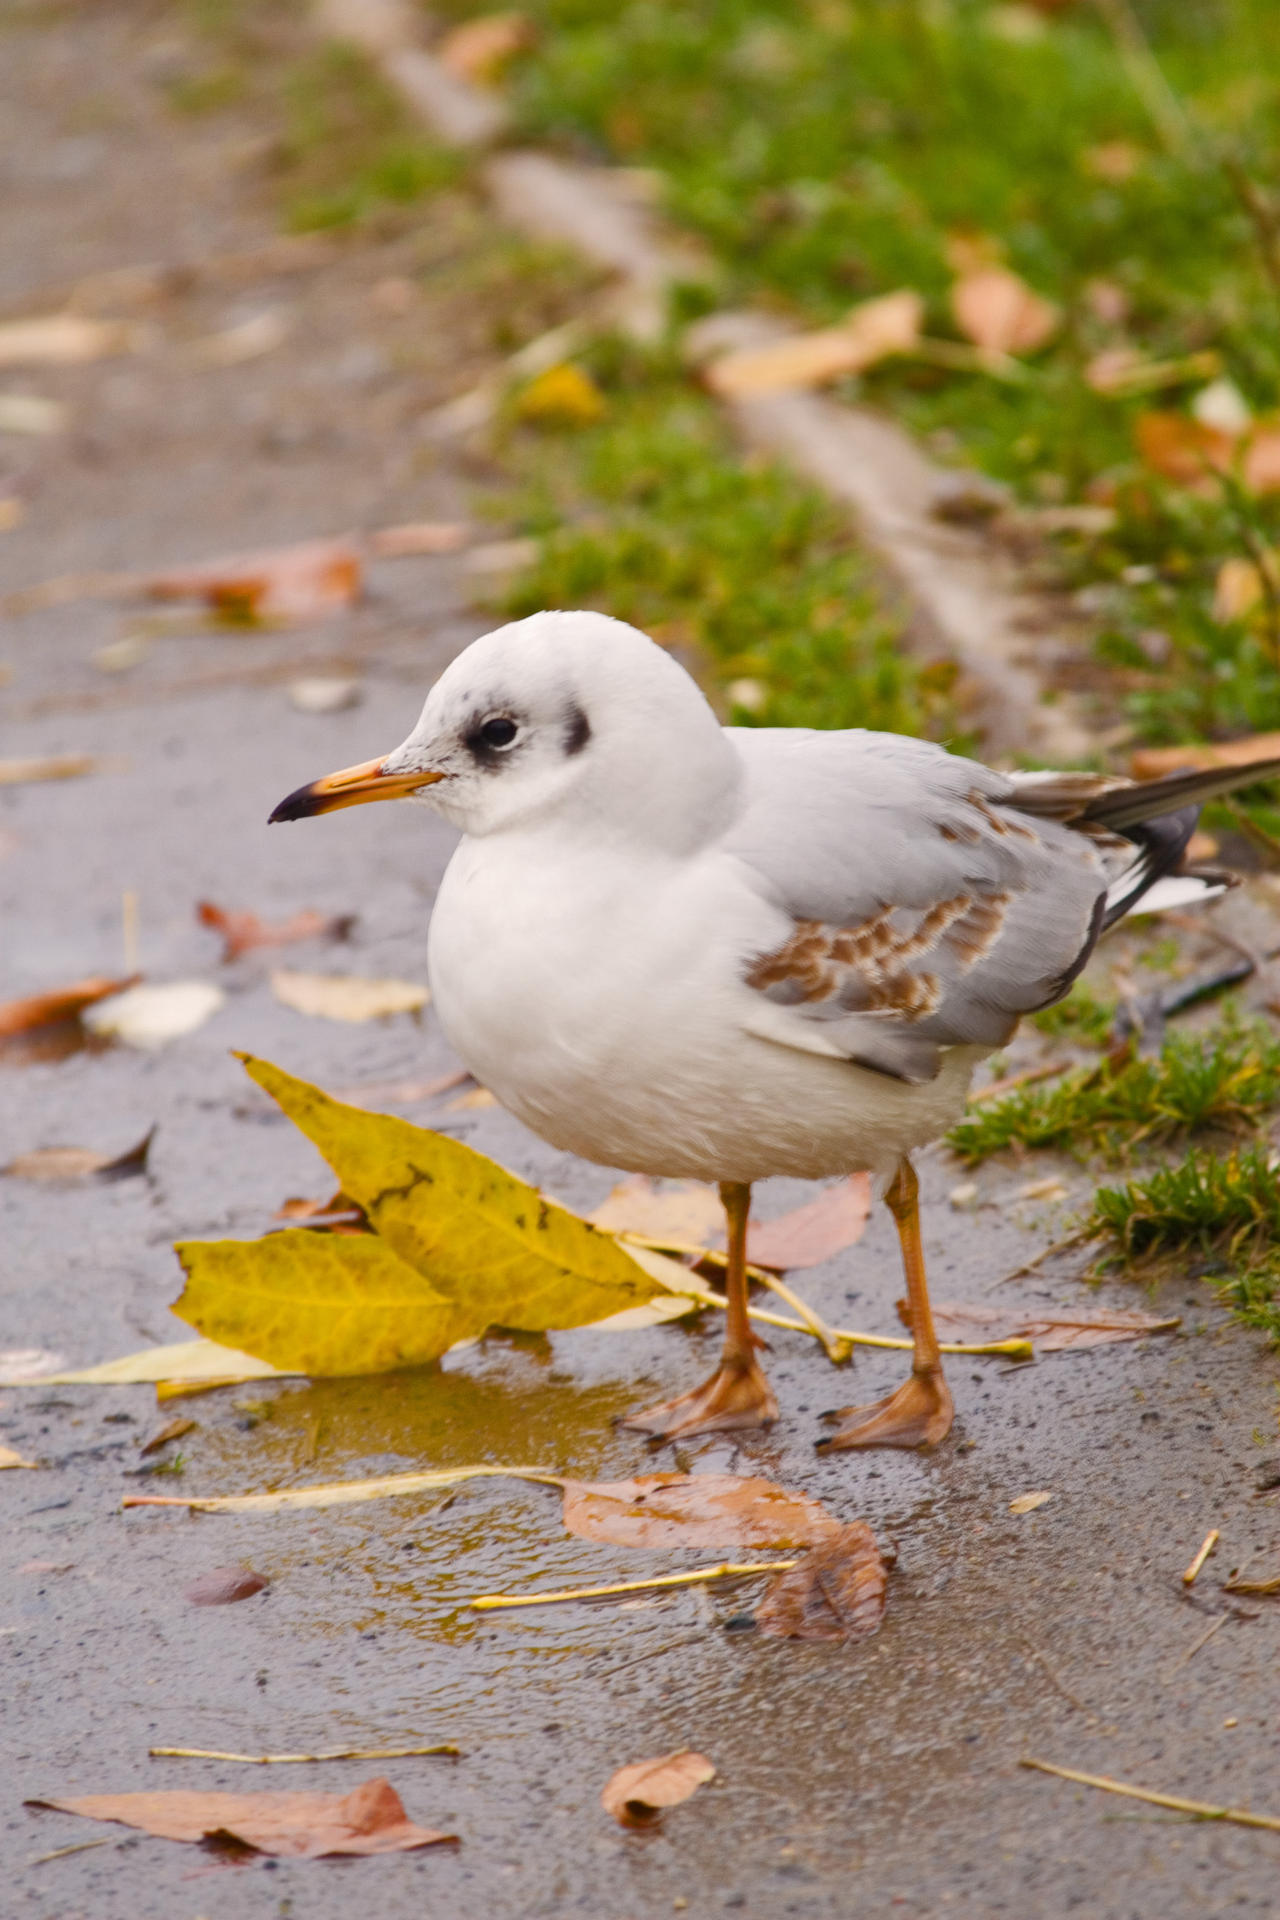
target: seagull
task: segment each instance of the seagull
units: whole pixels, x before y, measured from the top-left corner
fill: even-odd
[[[551,1145],[616,1169],[718,1183],[728,1226],[726,1339],[718,1368],[706,1383],[622,1422],[656,1439],[766,1426],[779,1415],[747,1317],[746,1235],[752,1183],[777,1174],[816,1180],[866,1169],[880,1178],[899,1234],[913,1333],[913,1371],[900,1389],[871,1405],[845,1410],[823,1449],[938,1444],[954,1418],[929,1303],[912,1155],[959,1119],[976,1065],[1009,1040],[1022,1016],[1064,998],[1104,930],[1164,885],[1195,896],[1222,890],[1230,875],[1177,875],[1203,800],[1280,772],[1280,759],[1138,782],[1096,772],[999,772],[921,739],[870,730],[723,728],[693,677],[642,631],[594,611],[544,611],[484,635],[460,653],[431,688],[417,726],[393,752],[301,786],[272,812],[273,823],[391,798],[424,802],[462,832],[431,913],[427,953],[434,1002],[446,1035],[474,1076]]]

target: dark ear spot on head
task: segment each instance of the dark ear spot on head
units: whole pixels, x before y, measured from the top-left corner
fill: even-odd
[[[576,755],[584,749],[591,737],[591,726],[584,711],[575,703],[568,708],[565,719],[564,750],[567,756],[571,757]]]

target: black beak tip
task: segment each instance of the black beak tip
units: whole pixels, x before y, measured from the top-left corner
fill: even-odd
[[[268,824],[294,821],[312,816],[317,811],[312,786],[306,785],[292,792],[276,806],[269,816]]]

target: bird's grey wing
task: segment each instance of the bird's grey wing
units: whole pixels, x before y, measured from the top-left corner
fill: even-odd
[[[748,867],[758,887],[787,917],[791,929],[772,949],[749,956],[744,979],[759,997],[750,1030],[805,1050],[834,1054],[912,1082],[933,1078],[946,1047],[967,1044],[995,1047],[1006,1041],[1022,1014],[1060,998],[1089,954],[1102,919],[1116,862],[1114,838],[1104,844],[1054,817],[1033,816],[1019,807],[1017,780],[923,742],[876,733],[731,730],[746,771],[744,808],[722,844]]]

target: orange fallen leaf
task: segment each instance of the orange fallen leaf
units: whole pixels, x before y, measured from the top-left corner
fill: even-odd
[[[1060,309],[1035,292],[1021,277],[1006,267],[989,266],[964,275],[954,283],[951,295],[952,312],[962,333],[980,349],[995,354],[1032,353],[1048,342],[1057,330],[1061,319]]]
[[[859,1172],[823,1189],[810,1202],[770,1222],[750,1222],[746,1254],[751,1263],[777,1272],[818,1266],[857,1241],[865,1230],[871,1211],[871,1176]]]
[[[612,1483],[565,1482],[563,1520],[568,1531],[582,1538],[633,1547],[787,1547],[812,1545],[839,1531],[839,1523],[816,1499],[765,1479],[719,1474],[660,1473]]]
[[[747,1258],[754,1265],[779,1272],[819,1265],[860,1238],[870,1214],[870,1177],[860,1172],[823,1189],[808,1203],[769,1222],[752,1221],[748,1227]],[[714,1188],[695,1182],[673,1182],[660,1187],[642,1175],[623,1180],[589,1217],[594,1225],[616,1234],[629,1234],[675,1249],[723,1247],[725,1239],[723,1208]]]
[[[260,1852],[280,1857],[315,1858],[331,1854],[367,1855],[407,1850],[453,1840],[457,1837],[425,1829],[409,1822],[399,1796],[384,1777],[367,1781],[346,1795],[311,1793],[232,1793],[177,1790],[34,1799],[24,1803],[123,1824],[163,1838],[192,1842],[226,1835]]]
[[[1188,744],[1172,747],[1138,749],[1131,757],[1131,771],[1137,779],[1152,779],[1183,769],[1205,770],[1246,765],[1253,761],[1280,757],[1280,731],[1253,735],[1227,742]]]
[[[925,308],[921,296],[912,289],[902,289],[857,306],[841,325],[726,354],[712,363],[704,376],[710,389],[723,397],[734,398],[820,385],[837,377],[860,372],[892,355],[913,353],[919,343]]]
[[[614,1187],[605,1201],[588,1216],[593,1224],[608,1232],[640,1234],[656,1240],[668,1238],[675,1244],[706,1246],[724,1236],[724,1208],[714,1187],[690,1181],[664,1183],[661,1187],[641,1174],[629,1177]]]
[[[480,16],[465,22],[447,33],[436,46],[436,56],[450,73],[473,84],[490,85],[498,81],[514,56],[530,45],[534,37],[532,21],[526,15],[514,11]]]
[[[327,916],[315,910],[302,910],[283,922],[267,923],[251,911],[225,909],[210,901],[199,901],[195,909],[199,923],[221,934],[224,942],[222,960],[229,963],[256,948],[277,947],[320,936],[340,941],[349,935],[355,923],[354,915]]]
[[[767,1635],[811,1640],[852,1642],[876,1633],[884,1613],[888,1574],[872,1530],[862,1521],[844,1526],[807,1552],[795,1567],[777,1576],[754,1614],[757,1629]]]
[[[339,1233],[370,1232],[366,1213],[340,1189],[328,1198],[293,1197],[286,1199],[273,1218]]]
[[[253,1570],[238,1566],[213,1568],[197,1578],[184,1592],[184,1597],[195,1606],[214,1606],[232,1604],[251,1597],[266,1589],[269,1583],[265,1577]],[[194,1422],[175,1422],[174,1425],[184,1429],[193,1426]]]
[[[132,975],[122,979],[91,977],[61,989],[0,1004],[0,1039],[14,1038],[42,1028],[74,1020],[85,1008],[133,986],[140,976]]]
[[[1042,1352],[1074,1350],[1138,1339],[1150,1334],[1174,1330],[1181,1322],[1178,1316],[1159,1317],[1132,1310],[1082,1310],[1072,1313],[999,1307],[953,1302],[933,1302],[934,1324],[941,1338],[951,1341],[1024,1337],[1033,1340]],[[903,1298],[896,1304],[904,1325],[911,1327],[909,1303]]]
[[[164,600],[199,599],[227,617],[249,620],[304,621],[332,613],[352,604],[360,593],[362,569],[360,548],[353,539],[338,538],[307,541],[282,548],[229,556],[186,568],[152,575],[142,583],[152,598]]]
[[[1257,494],[1266,494],[1280,491],[1280,427],[1273,425],[1258,427],[1250,438],[1243,459],[1242,476],[1245,486]]]
[[[1138,451],[1144,463],[1161,476],[1192,491],[1213,492],[1217,487],[1217,475],[1230,470],[1235,456],[1236,440],[1220,428],[1210,426],[1191,417],[1173,413],[1153,411],[1139,415],[1135,429]]]
[[[602,1791],[600,1804],[624,1827],[652,1826],[663,1809],[679,1804],[690,1797],[700,1786],[715,1778],[716,1769],[706,1756],[684,1749],[623,1767],[613,1775]]]
[[[470,528],[464,523],[419,522],[390,526],[376,530],[367,537],[370,551],[381,559],[452,553],[465,546],[470,536]]]
[[[78,1147],[53,1147],[37,1149],[17,1156],[0,1169],[0,1173],[8,1177],[57,1183],[93,1178],[108,1183],[145,1174],[151,1145],[157,1128],[153,1127],[136,1145],[120,1155],[113,1156]]]

